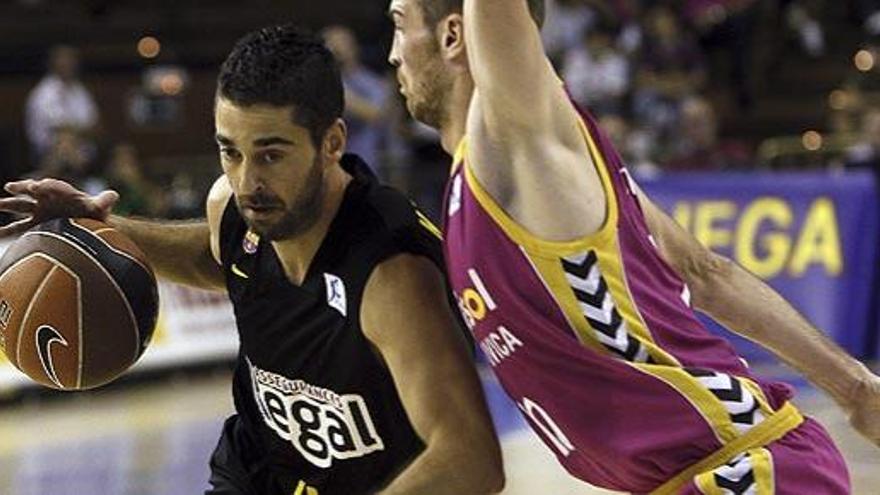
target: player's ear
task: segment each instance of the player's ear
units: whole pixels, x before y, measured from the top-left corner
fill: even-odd
[[[347,141],[347,128],[343,119],[339,118],[330,125],[324,135],[321,152],[330,164],[340,161],[345,152]]]
[[[465,53],[465,43],[463,18],[460,13],[451,13],[438,23],[438,33],[442,52],[447,60],[454,60],[462,57]]]

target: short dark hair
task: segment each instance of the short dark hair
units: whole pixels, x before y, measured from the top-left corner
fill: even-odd
[[[246,106],[265,104],[282,107],[294,106],[293,122],[307,128],[316,147],[320,144],[326,131],[343,113],[345,104],[343,87],[339,68],[333,56],[318,36],[303,28],[290,24],[268,27],[249,33],[238,41],[222,66],[218,77],[217,94],[237,105]]]
[[[453,12],[462,12],[463,8],[463,0],[419,0],[423,11],[426,24],[430,26],[434,26],[443,18]],[[542,27],[545,19],[545,0],[527,0],[530,12],[534,20],[539,27]]]

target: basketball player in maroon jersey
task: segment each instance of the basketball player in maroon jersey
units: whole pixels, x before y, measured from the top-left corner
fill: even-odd
[[[544,0],[391,0],[388,12],[396,27],[390,58],[411,115],[439,130],[444,149],[454,156],[444,206],[444,245],[450,279],[461,311],[503,386],[535,430],[571,474],[590,483],[618,491],[661,494],[848,494],[849,480],[844,460],[823,428],[792,406],[790,387],[755,377],[727,342],[709,333],[693,315],[698,308],[733,330],[764,345],[830,395],[848,414],[854,428],[880,445],[880,379],[824,337],[772,289],[729,260],[709,252],[657,208],[629,177],[618,155],[589,115],[576,109],[544,53],[539,33]]]

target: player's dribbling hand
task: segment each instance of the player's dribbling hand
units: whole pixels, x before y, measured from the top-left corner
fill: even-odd
[[[869,379],[862,384],[858,392],[855,396],[854,402],[850,408],[850,421],[853,427],[866,438],[880,448],[880,377],[874,375],[870,375]]]
[[[53,179],[43,179],[39,180],[25,180],[7,183],[4,188],[12,197],[0,198],[0,210],[17,214],[24,217],[0,228],[0,237],[15,235],[25,231],[36,225],[55,218],[70,217],[90,218],[105,221],[120,196],[114,191],[105,191],[95,196],[91,196],[64,181]]]

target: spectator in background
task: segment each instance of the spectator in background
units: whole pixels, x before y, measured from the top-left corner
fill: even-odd
[[[861,135],[859,141],[847,153],[845,164],[847,168],[853,168],[870,169],[876,173],[880,172],[880,108],[872,108],[863,115],[861,123]]]
[[[672,171],[725,170],[750,168],[754,163],[754,157],[751,149],[745,144],[736,140],[720,140],[719,135],[719,126],[717,116],[710,102],[703,97],[692,97],[683,102],[678,134],[680,139],[673,148],[671,155],[662,165],[663,170]]]
[[[61,126],[52,131],[50,146],[40,161],[34,175],[61,179],[71,183],[91,194],[97,194],[105,188],[106,184],[95,173],[95,164],[91,157],[86,151],[87,147],[78,128]]]
[[[702,88],[706,80],[706,69],[701,51],[697,43],[684,28],[673,10],[664,5],[657,5],[648,11],[646,17],[646,34],[640,57],[640,68],[637,74],[633,105],[633,109],[640,124],[650,129],[662,140],[669,136],[674,129],[682,101]]]
[[[593,8],[588,4],[588,0],[546,0],[545,5],[546,13],[543,27],[541,33],[545,50],[549,58],[557,66],[562,61],[569,50],[581,44],[585,34],[594,24],[596,14]]]
[[[390,89],[382,77],[364,66],[360,59],[360,48],[354,34],[349,28],[342,26],[330,26],[323,31],[323,37],[328,48],[334,55],[340,66],[346,101],[345,118],[348,130],[348,151],[360,155],[377,172],[381,172],[375,168],[382,167],[381,151],[386,131],[385,120]]]
[[[639,176],[647,176],[654,175],[659,171],[659,167],[655,164],[651,156],[654,148],[650,136],[640,129],[636,128],[631,128],[629,123],[620,115],[612,114],[607,114],[598,119],[599,125],[614,145],[629,170]]]
[[[869,41],[874,45],[880,45],[880,0],[851,0],[853,12],[856,19],[861,22]]]
[[[807,6],[803,0],[780,0],[780,5],[782,8],[788,27],[797,34],[801,45],[804,51],[812,57],[819,57],[825,53],[825,38],[823,29],[820,23],[811,14]]]
[[[751,104],[753,97],[751,73],[753,49],[752,47],[758,12],[756,0],[682,0],[682,12],[685,19],[698,33],[700,43],[706,51],[721,50],[725,52],[725,59],[731,61],[730,81],[735,92],[738,103],[747,109]]]
[[[196,190],[192,176],[185,172],[180,172],[174,176],[171,182],[171,187],[166,196],[167,208],[165,212],[165,217],[172,219],[186,219],[195,218],[203,212],[204,198]]]
[[[105,172],[108,182],[108,187],[113,189],[120,193],[120,199],[114,207],[114,212],[123,215],[160,216],[164,214],[164,196],[160,190],[145,178],[136,149],[131,143],[119,143],[111,150],[109,162]]]
[[[569,51],[565,56],[562,72],[572,98],[580,105],[589,109],[598,116],[609,114],[620,114],[624,109],[624,99],[630,88],[630,67],[628,59],[616,46],[617,29],[611,22],[603,20],[597,23],[593,28],[586,32],[582,43]]]
[[[82,152],[90,159],[95,159],[95,148],[88,138],[95,130],[99,119],[96,105],[92,96],[79,79],[80,62],[79,53],[75,48],[65,45],[60,45],[51,49],[49,56],[48,73],[30,93],[26,106],[26,129],[35,161],[39,162],[53,145],[53,135],[56,130],[63,128],[76,132],[81,138]]]

